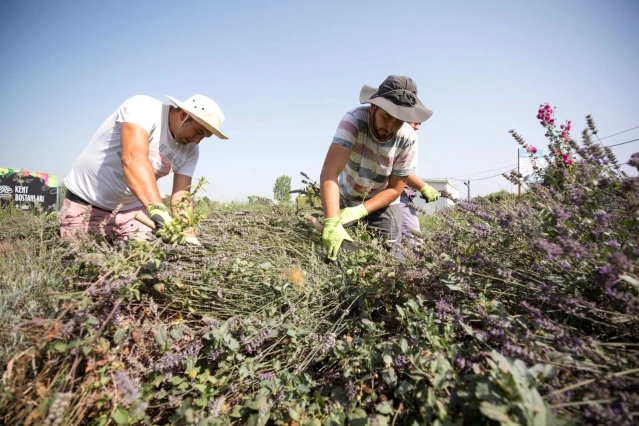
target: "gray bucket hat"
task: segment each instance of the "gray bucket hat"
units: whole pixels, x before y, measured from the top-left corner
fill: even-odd
[[[417,87],[415,83],[411,78],[405,76],[389,75],[377,89],[367,85],[364,85],[360,93],[360,104],[368,103],[376,105],[382,108],[392,116],[405,122],[421,123],[427,120],[432,116],[433,112],[425,107],[417,97]]]

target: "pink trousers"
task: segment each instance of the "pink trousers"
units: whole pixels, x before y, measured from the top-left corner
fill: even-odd
[[[143,241],[152,239],[151,229],[134,218],[137,212],[143,212],[144,215],[145,210],[142,206],[133,209],[121,211],[115,214],[111,212],[92,206],[87,206],[65,199],[59,216],[60,230],[62,238],[73,238],[79,234],[88,234],[100,237],[103,236],[107,241],[124,240],[134,240]]]

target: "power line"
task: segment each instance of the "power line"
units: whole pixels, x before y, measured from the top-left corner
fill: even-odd
[[[462,175],[457,176],[449,178],[447,179],[456,179],[467,176],[479,174],[488,172],[502,169],[515,166],[517,164],[511,164],[511,165],[499,167],[492,169],[482,171],[473,173],[469,173]]]
[[[626,144],[633,142],[639,141],[639,139],[633,139],[628,141],[616,144],[610,145],[605,146],[607,147],[613,147]]]
[[[628,132],[632,130],[639,129],[639,126],[637,126],[632,128],[631,128],[614,134],[606,136],[602,138],[599,139],[602,140],[603,140],[614,136]]]
[[[474,182],[477,181],[493,178],[498,176],[502,176],[503,174],[511,171],[516,170],[516,168],[514,168],[512,169],[507,171],[494,175],[486,177],[475,179],[467,179]]]

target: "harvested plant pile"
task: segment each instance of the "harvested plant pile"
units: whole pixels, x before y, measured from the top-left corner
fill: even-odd
[[[439,225],[417,244],[406,246],[406,262],[399,263],[359,229],[363,252],[341,254],[339,263],[326,263],[318,233],[287,206],[253,204],[240,211],[220,210],[201,223],[201,248],[167,247],[158,242],[115,247],[86,243],[67,247],[36,232],[0,239],[5,250],[18,250],[1,261],[5,271],[22,255],[29,258],[20,274],[4,275],[1,290],[36,284],[47,293],[24,295],[20,304],[4,299],[2,349],[4,366],[0,390],[0,420],[7,424],[267,424],[588,424],[636,424],[639,408],[639,307],[638,290],[639,180],[622,174],[614,156],[591,141],[587,130],[580,146],[550,124],[546,125],[553,148],[548,168],[522,201],[462,203],[437,218]],[[38,258],[51,262],[48,270],[28,281],[20,277],[38,271]],[[637,168],[639,154],[629,161]]]

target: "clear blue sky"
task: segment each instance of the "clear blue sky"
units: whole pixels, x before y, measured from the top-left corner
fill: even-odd
[[[98,127],[127,97],[142,93],[164,100],[164,94],[184,99],[198,92],[210,96],[222,107],[227,119],[222,128],[231,140],[203,140],[196,174],[210,181],[206,195],[220,201],[241,200],[252,194],[272,197],[273,182],[282,173],[293,177],[293,187],[300,187],[300,170],[317,179],[337,123],[345,111],[357,105],[362,84],[377,86],[388,74],[407,74],[417,82],[421,101],[435,113],[419,130],[419,175],[423,177],[454,177],[516,163],[518,145],[507,132],[514,127],[531,143],[544,147],[543,129],[534,118],[539,104],[548,101],[557,106],[559,119],[573,119],[573,134],[579,138],[587,114],[592,113],[603,136],[639,125],[639,4],[638,0],[478,1],[252,1],[0,1],[0,167],[20,168],[59,174],[62,179]],[[473,196],[513,187],[502,177],[472,183]],[[613,149],[625,163],[631,153],[639,151],[639,142]],[[639,129],[605,140],[608,145],[639,137]],[[161,192],[169,191],[171,178],[160,179]],[[478,179],[500,171],[474,175]]]

